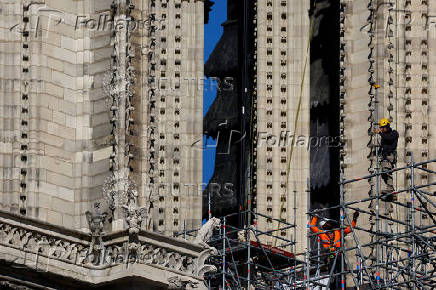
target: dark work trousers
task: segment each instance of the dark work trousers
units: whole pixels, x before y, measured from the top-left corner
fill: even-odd
[[[341,276],[333,276],[341,272],[341,255],[338,253],[330,252],[330,250],[326,249],[325,249],[322,254],[322,260],[325,265],[328,265],[328,274],[331,274],[330,283],[329,289],[341,289],[340,284],[341,280]]]
[[[381,189],[381,193],[384,194],[392,193],[394,191],[393,182],[393,176],[392,172],[388,173],[384,173],[380,175],[384,183],[384,185]],[[394,153],[391,153],[386,155],[382,155],[382,158],[380,162],[381,168],[382,171],[386,171],[391,170],[394,168],[395,164],[395,158]],[[391,195],[388,199],[389,199],[393,198],[392,197]]]

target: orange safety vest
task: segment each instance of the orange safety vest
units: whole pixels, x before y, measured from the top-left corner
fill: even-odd
[[[333,252],[337,249],[341,247],[341,230],[339,229],[325,233],[325,231],[321,230],[317,227],[316,228],[317,217],[313,217],[310,224],[310,228],[312,232],[317,233],[320,239],[320,241],[322,245],[325,249],[328,249]],[[351,227],[355,228],[356,224],[355,221],[352,221],[352,225],[347,227],[344,231],[344,235],[351,233]]]

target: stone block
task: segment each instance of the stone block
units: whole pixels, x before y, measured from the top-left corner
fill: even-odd
[[[53,184],[71,189],[75,188],[74,187],[74,183],[73,178],[54,172],[50,171],[47,171],[47,182]],[[56,191],[56,196],[58,192],[59,191]]]
[[[47,221],[48,213],[48,209],[39,207],[37,210],[36,215],[36,216],[39,220],[46,221]]]
[[[53,122],[63,126],[67,125],[66,124],[66,115],[64,113],[57,111],[53,111]]]
[[[80,91],[73,90],[66,88],[64,88],[64,99],[69,102],[73,103],[78,102],[82,102],[83,100],[83,93],[79,92]]]
[[[76,64],[77,59],[76,58],[76,52],[63,48],[55,47],[53,49],[53,56],[58,59],[68,63],[75,64]]]
[[[58,212],[51,210],[47,210],[47,222],[53,224],[58,225],[62,224],[62,214]]]
[[[109,158],[110,155],[112,151],[112,147],[106,147],[92,152],[92,160],[93,162],[97,162],[101,160]]]
[[[112,127],[110,124],[103,124],[90,129],[92,128],[88,129],[91,131],[92,135],[93,138],[97,138],[104,137],[109,135]]]
[[[77,112],[77,107],[76,103],[64,100],[65,101],[60,101],[60,110],[71,116],[76,116]]]
[[[110,6],[112,2],[112,0],[102,0],[95,2],[94,6],[95,10],[95,12],[104,11],[110,9]]]
[[[84,65],[82,64],[66,64],[64,67],[64,73],[68,75],[78,77],[82,77],[84,73]]]
[[[76,131],[77,136],[77,140],[78,139],[90,140],[92,137],[93,128],[82,127],[78,127]]]
[[[72,167],[72,163],[62,160],[60,160],[54,157],[46,156],[41,156],[40,159],[40,166],[47,169],[67,176],[71,177],[73,176]]]
[[[99,73],[106,73],[109,71],[110,67],[110,61],[109,59],[94,63],[88,65],[88,74],[93,75]]]
[[[43,193],[49,196],[57,196],[58,192],[57,190],[57,186],[53,184],[49,183],[45,181],[41,181],[39,187],[40,193]]]
[[[66,115],[66,126],[70,128],[75,128],[77,127],[77,123],[76,122],[77,118],[75,117],[71,117],[73,116]]]
[[[55,83],[67,88],[74,89],[76,89],[76,81],[74,77],[69,76],[62,72],[54,71],[52,71],[52,78]]]
[[[75,217],[74,219],[73,215],[65,214],[63,214],[63,227],[70,229],[75,229]],[[70,205],[71,208],[75,208],[74,207]]]
[[[97,37],[90,39],[89,40],[89,48],[92,49],[96,49],[106,47],[110,45],[110,39],[109,35],[102,35],[104,36]]]
[[[84,89],[84,77],[75,77],[75,81],[76,89],[80,90]]]
[[[96,114],[92,115],[91,118],[91,126],[94,127],[104,124],[109,122],[109,117],[107,112],[102,112],[104,113]]]
[[[64,139],[55,135],[49,134],[45,132],[40,132],[40,137],[43,143],[54,146],[58,147],[62,147],[64,142]]]
[[[64,90],[62,87],[49,82],[48,81],[45,85],[46,91],[50,93],[50,95],[52,95],[56,96],[60,98],[62,98],[64,94]],[[53,61],[57,61],[55,60],[53,59]]]
[[[74,206],[71,202],[63,200],[63,199],[55,197],[54,197],[52,198],[51,199],[51,210],[62,213],[72,215],[74,214]]]
[[[41,192],[37,193],[38,205],[40,208],[44,208],[49,209],[51,202],[51,196],[45,193]]]
[[[111,47],[106,47],[104,48],[96,49],[92,52],[94,52],[94,57],[92,61],[92,62],[97,62],[105,59],[109,59],[110,58],[113,51],[113,48]],[[91,60],[89,60],[90,61],[91,63]]]
[[[78,41],[77,39],[69,38],[71,37],[61,36],[61,47],[64,49],[72,51],[77,51],[77,47]]]

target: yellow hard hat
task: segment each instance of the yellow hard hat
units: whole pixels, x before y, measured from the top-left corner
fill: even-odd
[[[381,128],[382,127],[386,126],[391,123],[389,121],[389,120],[385,118],[381,119],[379,124]]]

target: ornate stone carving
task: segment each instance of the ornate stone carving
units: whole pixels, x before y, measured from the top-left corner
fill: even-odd
[[[117,208],[121,208],[124,213],[124,218],[129,228],[129,235],[136,235],[142,227],[148,229],[149,225],[148,217],[151,206],[154,200],[151,196],[145,199],[145,204],[141,207],[138,206],[138,194],[137,187],[134,181],[129,178],[127,173],[118,172],[114,172],[114,175],[106,179],[103,189],[103,194],[105,199],[109,205],[109,208],[113,211]]]
[[[94,215],[88,214],[91,228],[91,241],[84,238],[83,234],[70,232],[70,236],[50,230],[37,230],[25,224],[18,226],[16,222],[10,223],[0,218],[0,245],[26,252],[37,254],[36,258],[31,255],[27,256],[36,259],[34,263],[46,263],[38,257],[44,257],[50,260],[59,260],[69,264],[98,270],[116,265],[136,263],[164,268],[179,274],[202,279],[205,273],[211,271],[217,271],[214,266],[206,264],[207,259],[212,255],[217,255],[216,248],[208,248],[199,253],[192,252],[188,253],[171,247],[171,240],[164,246],[157,243],[144,242],[141,232],[138,227],[133,227],[137,239],[133,243],[129,236],[121,237],[117,234],[113,235],[104,235],[102,226],[105,214]],[[194,283],[193,280],[182,280],[178,285],[182,284],[183,289],[197,288],[198,283]],[[213,223],[216,228],[218,219]],[[106,243],[103,248],[103,238]]]
[[[31,288],[24,286],[8,281],[0,281],[0,288],[2,289],[6,289],[23,290],[30,290]]]
[[[216,249],[212,247],[211,247],[201,252],[197,260],[196,261],[195,267],[193,273],[195,276],[202,277],[207,273],[210,272],[216,272],[217,268],[216,267],[212,265],[206,264],[206,260],[211,256],[215,256],[219,254],[218,253]]]
[[[177,276],[173,276],[173,277],[168,278],[168,284],[169,282],[168,289],[193,289],[198,288],[199,283],[195,281],[193,281],[189,279]]]
[[[198,232],[196,237],[193,243],[197,243],[207,247],[208,246],[207,244],[210,240],[213,234],[213,231],[220,228],[221,224],[221,223],[220,219],[212,217],[212,218],[207,221]]]
[[[138,207],[135,200],[134,199],[130,199],[127,205],[123,205],[122,208],[124,209],[125,215],[125,219],[129,228],[129,234],[132,235],[137,235],[139,232],[141,228],[143,221],[147,218],[149,206]]]
[[[65,261],[76,264],[82,264],[87,256],[88,248],[82,245],[66,240],[49,236],[44,234],[9,225],[4,223],[0,223],[0,244],[11,247],[21,249],[27,252],[35,253],[38,255]],[[82,254],[82,259],[78,256]]]
[[[107,213],[99,213],[93,214],[87,210],[86,215],[91,235],[92,240],[91,241],[90,247],[90,251],[97,251],[102,250],[104,246],[102,238],[104,225],[107,215]]]
[[[120,171],[114,172],[114,174],[106,179],[103,188],[103,195],[105,199],[109,205],[110,209],[113,210],[118,207],[120,207],[127,204],[130,198],[137,200],[138,194],[135,182],[128,177],[128,173],[121,170]]]

